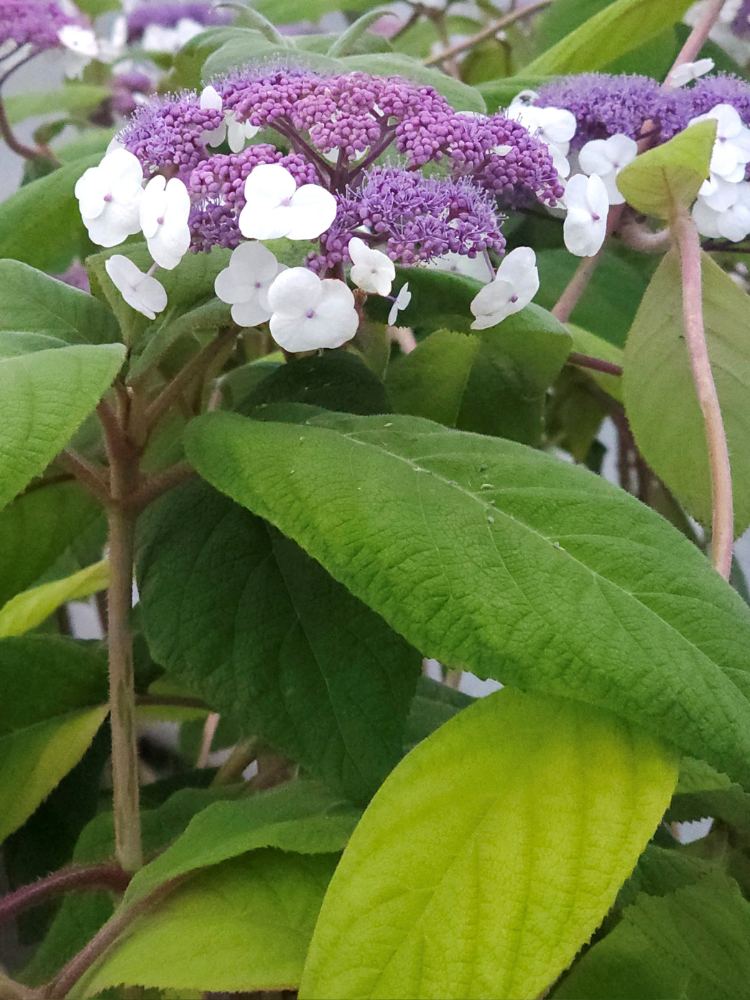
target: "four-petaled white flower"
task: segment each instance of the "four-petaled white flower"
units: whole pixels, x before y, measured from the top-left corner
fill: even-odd
[[[224,121],[215,129],[205,134],[208,147],[215,147],[221,145],[226,138],[230,149],[234,153],[241,152],[245,146],[246,140],[252,138],[260,131],[259,127],[246,122],[240,122],[232,110],[224,112]],[[223,101],[221,96],[213,86],[209,85],[202,92],[200,98],[200,107],[204,109],[223,110]]]
[[[685,85],[713,70],[715,64],[713,59],[709,58],[704,58],[693,62],[682,63],[670,72],[667,82],[670,86],[677,88]]]
[[[610,205],[621,204],[626,200],[616,185],[616,175],[635,158],[638,150],[637,143],[631,138],[623,134],[616,134],[606,139],[591,140],[580,149],[579,162],[582,171],[588,175],[598,175],[605,184]]]
[[[189,247],[191,237],[188,222],[190,207],[190,198],[185,184],[175,177],[168,181],[160,174],[150,180],[146,186],[140,205],[140,225],[147,242],[150,253],[155,262],[169,271],[177,266]]]
[[[564,203],[567,210],[563,226],[563,235],[566,248],[576,256],[586,257],[596,255],[605,240],[609,202],[608,194],[604,182],[597,174],[587,177],[583,174],[577,174],[567,182],[564,198]]]
[[[323,348],[336,348],[353,338],[357,331],[359,320],[353,293],[343,281],[336,279],[321,279],[311,271],[302,266],[283,270],[272,283],[268,292],[268,301],[271,309],[270,328],[274,340],[287,351],[292,353]]]
[[[353,264],[350,274],[353,283],[363,291],[383,296],[389,295],[395,275],[395,266],[388,256],[380,251],[370,248],[360,237],[353,237],[348,244],[348,252]]]
[[[408,282],[406,282],[399,291],[393,302],[387,318],[387,322],[389,326],[396,326],[399,312],[405,310],[411,302],[412,298],[412,294],[409,288]]]
[[[92,242],[105,247],[113,247],[140,230],[139,208],[143,193],[142,185],[143,175],[141,164],[133,154],[122,148],[116,148],[106,154],[99,164],[86,170],[76,183],[74,191],[79,203],[80,212]]]
[[[268,292],[271,285],[283,267],[266,247],[256,241],[240,244],[232,253],[229,266],[220,272],[215,279],[215,291],[220,300],[231,305],[231,315],[234,322],[243,327],[255,326],[269,319],[272,311],[269,304]]]
[[[239,216],[239,229],[245,237],[253,239],[272,239],[285,237],[294,240],[308,240],[317,238],[331,226],[337,212],[337,203],[333,194],[319,185],[307,184],[298,188],[292,174],[279,164],[261,164],[253,169],[246,180],[244,190],[246,203]]]
[[[571,140],[575,134],[577,124],[575,116],[568,110],[554,107],[537,107],[519,99],[527,92],[523,92],[511,103],[506,112],[507,117],[517,121],[530,133],[542,141],[547,146],[558,174],[564,178],[568,176],[570,168],[567,158]]]
[[[127,304],[151,320],[167,306],[167,294],[162,284],[150,274],[145,274],[128,258],[123,255],[116,254],[107,259],[105,266],[107,273]]]
[[[721,238],[737,243],[750,235],[750,182],[743,181],[738,183],[719,182],[711,194],[699,197],[693,207],[692,212],[694,220],[700,234],[709,238]]]
[[[539,288],[539,278],[534,251],[528,247],[519,247],[507,254],[502,261],[493,281],[480,290],[471,303],[470,308],[475,318],[471,329],[481,330],[495,326],[509,316],[526,307],[533,299]]]
[[[65,62],[64,69],[66,77],[78,77],[89,62],[99,56],[99,45],[95,34],[91,29],[75,24],[67,24],[58,30],[57,34],[59,41],[65,50]]]
[[[717,121],[717,132],[710,163],[710,172],[712,177],[717,177],[730,182],[738,182],[744,179],[746,165],[750,160],[750,128],[746,127],[735,108],[728,104],[718,104],[710,111],[691,120],[689,126],[704,121]]]

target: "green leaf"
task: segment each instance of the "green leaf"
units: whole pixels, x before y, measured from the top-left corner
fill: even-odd
[[[538,90],[553,78],[552,77],[539,75],[523,75],[505,77],[478,84],[477,89],[485,101],[489,114],[509,106],[515,96],[525,89]]]
[[[0,330],[25,332],[50,336],[69,344],[85,343],[94,344],[113,342],[119,340],[119,328],[112,313],[100,302],[90,295],[69,286],[19,261],[1,260],[0,265]]]
[[[394,17],[387,7],[379,6],[363,14],[341,34],[336,37],[328,52],[331,57],[339,57],[351,55],[356,51],[358,44],[370,26],[380,20],[384,16]]]
[[[622,920],[612,932],[583,956],[553,995],[556,1000],[633,1000],[662,1000],[666,997],[679,997],[688,1000],[735,1000],[746,993],[750,972],[750,904],[743,899],[736,884],[723,874],[708,874],[696,884],[686,886],[669,895],[659,897],[642,895],[624,911]]]
[[[417,691],[412,702],[406,730],[406,743],[409,748],[418,743],[451,718],[459,711],[469,706],[475,700],[467,695],[444,684],[432,680],[425,676],[418,679]]]
[[[90,112],[99,106],[112,93],[108,87],[101,85],[68,83],[54,91],[33,91],[21,94],[13,95],[5,99],[6,110],[10,124],[16,124],[30,117],[43,116],[58,112],[68,112],[73,114]]]
[[[695,392],[683,331],[680,265],[676,251],[666,254],[642,301],[625,348],[623,385],[626,410],[635,438],[644,457],[690,514],[707,525],[711,520],[711,487],[704,424]],[[750,343],[746,334],[750,323],[750,299],[706,253],[702,256],[703,309],[708,349],[729,445],[734,491],[736,536],[750,524],[750,452],[746,446],[750,432]]]
[[[651,729],[744,783],[750,782],[750,702],[734,681],[747,676],[746,650],[750,639],[750,609],[715,572],[700,551],[658,515],[601,478],[513,442],[455,431],[416,418],[319,416],[302,425],[260,423],[227,413],[207,415],[191,423],[186,434],[186,453],[200,474],[236,500],[277,525],[426,655],[484,677],[598,705]]]
[[[95,521],[99,513],[99,506],[77,483],[62,481],[30,489],[0,512],[0,551],[3,555],[0,571],[0,605],[38,580],[85,530]]]
[[[477,89],[447,75],[438,70],[426,67],[420,61],[395,53],[375,53],[366,55],[348,56],[339,61],[349,71],[360,71],[382,76],[397,75],[432,87],[445,98],[458,111],[469,111],[484,113],[486,109],[484,99]]]
[[[534,445],[541,442],[546,392],[558,374],[570,350],[571,342],[563,326],[537,308],[525,310],[494,328],[472,336],[445,330],[435,332],[419,344],[415,350],[397,360],[390,366],[386,382],[395,411],[429,418],[451,427],[504,437]]]
[[[46,719],[28,727],[8,733],[0,738],[0,842],[21,825],[62,779],[81,759],[107,714],[108,708],[104,705]]]
[[[202,68],[201,77],[203,82],[208,82],[238,67],[272,64],[278,66],[302,67],[323,72],[335,73],[341,71],[341,61],[313,52],[304,52],[297,48],[271,44],[260,32],[250,29],[234,29],[238,36],[227,41],[219,48],[208,56]]]
[[[71,997],[93,997],[104,989],[122,984],[143,985],[178,991],[191,990],[241,992],[294,989],[299,982],[306,952],[325,891],[336,864],[337,855],[306,856],[266,850],[224,863],[191,879],[187,884],[179,887],[154,911],[138,919],[126,936],[106,953],[101,963],[74,988]]]
[[[750,829],[750,795],[725,775],[717,771],[704,762],[691,758],[684,758],[681,764],[680,779],[669,812],[669,820],[677,822],[694,820],[711,816],[739,829]]]
[[[13,258],[52,273],[59,273],[65,270],[74,257],[83,257],[92,247],[82,222],[74,192],[75,183],[87,168],[96,165],[102,156],[98,153],[62,166],[46,176],[25,185],[0,204],[0,258]]]
[[[0,638],[22,635],[41,624],[61,606],[70,601],[83,599],[107,588],[109,584],[109,562],[103,560],[61,579],[45,583],[16,595],[0,609]]]
[[[323,14],[331,12],[338,12],[343,9],[355,13],[367,9],[372,6],[373,0],[347,0],[342,4],[341,0],[255,0],[254,6],[259,10],[273,19],[275,23],[286,23],[298,21],[317,21]]]
[[[300,991],[305,1000],[344,998],[536,998],[555,980],[597,928],[661,818],[676,780],[676,760],[660,743],[611,716],[580,705],[506,690],[479,700],[415,748],[386,780],[354,833],[329,888],[312,941]]]
[[[298,402],[337,411],[364,414],[388,413],[391,408],[383,383],[358,356],[344,351],[329,351],[322,355],[294,359],[274,369],[241,400],[236,408],[241,412],[248,413],[261,406],[281,402]]]
[[[523,68],[523,74],[550,74],[576,73],[600,69],[620,56],[635,49],[681,19],[693,0],[671,0],[667,3],[655,3],[651,0],[618,0],[587,19],[577,28]]]
[[[94,408],[110,384],[123,362],[126,348],[119,345],[74,345],[0,360],[0,510],[34,477],[39,475],[64,446]]]
[[[263,847],[304,854],[333,853],[343,849],[360,816],[359,811],[321,786],[308,781],[297,781],[268,791],[232,801],[216,802],[196,815],[182,835],[162,854],[136,874],[127,891],[124,901],[127,906],[144,897],[163,883]]]
[[[203,483],[194,482],[174,491],[146,514],[138,571],[144,626],[153,655],[174,676],[214,708],[242,725],[244,732],[257,733],[333,785],[359,799],[368,797],[402,754],[404,725],[420,664],[419,654],[286,538]]]
[[[705,120],[679,133],[669,141],[640,155],[618,174],[617,185],[629,204],[642,213],[664,219],[669,219],[677,206],[689,207],[695,199],[699,189],[709,174],[709,165],[716,135],[716,122]]]

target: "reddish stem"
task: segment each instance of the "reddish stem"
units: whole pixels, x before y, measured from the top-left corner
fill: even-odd
[[[622,376],[623,372],[622,366],[609,361],[577,352],[571,352],[567,358],[567,362],[576,366],[616,376]]]
[[[61,869],[31,884],[23,886],[4,896],[0,902],[0,924],[8,922],[26,910],[40,904],[48,899],[70,891],[91,891],[99,889],[107,889],[123,893],[131,878],[115,862],[90,866],[72,866]]]

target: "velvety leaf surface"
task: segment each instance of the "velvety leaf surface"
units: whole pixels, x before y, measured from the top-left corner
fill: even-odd
[[[39,475],[64,446],[93,409],[112,381],[124,359],[125,347],[114,345],[77,345],[0,360],[0,508],[4,507],[34,476]]]
[[[126,937],[106,954],[101,964],[72,991],[71,997],[94,996],[107,987],[130,983],[180,991],[185,990],[248,992],[259,990],[294,989],[299,982],[305,956],[325,890],[338,860],[338,855],[303,856],[269,849],[228,861],[194,877],[174,891],[155,911],[140,918]]]
[[[299,996],[312,998],[492,998],[537,998],[568,964],[598,926],[661,817],[676,780],[676,759],[661,744],[609,715],[578,704],[505,690],[479,700],[415,748],[383,784],[353,835],[327,893],[309,953]]]
[[[420,666],[420,656],[377,615],[360,603],[291,541],[205,484],[190,483],[166,497],[146,515],[139,562],[141,606],[146,633],[155,658],[189,689],[203,697],[211,707],[242,723],[245,732],[256,732],[335,786],[359,799],[368,797],[402,754],[404,725]]]
[[[711,487],[704,424],[695,392],[683,331],[680,268],[677,252],[670,252],[663,260],[642,301],[628,339],[624,357],[624,393],[626,409],[635,438],[645,458],[690,513],[704,524],[711,522]],[[750,325],[750,299],[706,253],[702,259],[704,321],[710,358],[728,440],[734,489],[736,536],[750,524],[750,405],[750,342],[746,333]]]
[[[196,815],[183,833],[166,851],[136,874],[127,891],[124,903],[129,904],[141,898],[164,882],[197,870],[217,864],[250,851],[268,847],[303,854],[331,853],[342,850],[361,814],[349,803],[336,797],[321,786],[308,781],[295,782],[248,797],[214,803]]]
[[[586,954],[554,993],[554,1000],[593,1000],[605,997],[615,1000],[661,1000],[665,997],[679,997],[685,1000],[734,1000],[746,994],[750,973],[750,905],[742,896],[735,882],[720,873],[707,875],[697,883],[660,897],[640,895],[632,906],[625,910],[621,921],[613,931]]]
[[[213,414],[193,422],[187,432],[187,453],[198,470],[217,487],[279,526],[428,656],[478,675],[606,707],[701,756],[742,783],[750,782],[750,704],[733,677],[747,677],[750,610],[689,541],[654,512],[599,477],[512,442],[454,431],[416,418],[320,416],[303,425],[259,423],[231,414]]]

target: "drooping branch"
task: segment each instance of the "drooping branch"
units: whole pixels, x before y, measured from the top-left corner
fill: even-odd
[[[471,37],[462,40],[425,60],[425,65],[432,65],[439,64],[452,59],[495,35],[499,32],[521,19],[529,16],[545,8],[551,4],[553,0],[535,0],[535,1],[495,19]]]
[[[88,866],[70,866],[63,868],[28,885],[22,886],[4,896],[0,902],[0,925],[16,918],[21,913],[53,897],[72,891],[106,889],[118,892],[124,891],[131,878],[116,863],[105,863]]]
[[[571,352],[568,356],[567,363],[583,368],[615,376],[622,376],[623,372],[622,366],[610,361],[581,353],[577,352]]]

